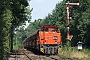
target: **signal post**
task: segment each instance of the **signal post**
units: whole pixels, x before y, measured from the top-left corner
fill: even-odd
[[[71,40],[73,36],[74,35],[70,35],[70,30],[69,32],[70,28],[69,26],[70,24],[70,13],[69,15],[70,11],[70,6],[79,6],[79,3],[68,3],[70,2],[66,3],[67,15],[67,22],[66,20],[67,26],[67,39],[71,41]]]

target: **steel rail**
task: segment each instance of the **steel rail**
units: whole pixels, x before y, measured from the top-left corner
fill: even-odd
[[[24,52],[23,52],[30,60],[34,60]]]
[[[15,50],[15,60],[18,60],[17,56],[17,52]]]

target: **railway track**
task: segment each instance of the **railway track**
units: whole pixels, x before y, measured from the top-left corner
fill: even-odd
[[[24,52],[20,54],[16,51],[15,52],[15,60],[23,60],[22,57],[23,55],[24,60],[31,60],[33,59]],[[21,55],[22,55],[22,56],[21,57]]]
[[[24,52],[23,53],[31,60],[33,59]]]
[[[10,56],[8,56],[7,60],[32,60],[24,53],[22,52],[27,50],[13,50],[15,51],[11,53]],[[28,54],[30,53],[28,52],[27,52]]]
[[[43,55],[35,54],[32,52],[27,50],[21,49],[23,50],[15,50],[14,53],[11,54],[10,57],[9,56],[7,60],[72,60],[68,58],[63,58],[58,55],[50,55],[46,56],[48,55]]]
[[[15,60],[18,60],[17,53],[15,50]]]

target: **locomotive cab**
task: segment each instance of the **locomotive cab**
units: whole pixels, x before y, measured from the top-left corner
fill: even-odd
[[[61,49],[61,43],[62,45],[61,36],[60,29],[56,26],[44,26],[44,28],[43,26],[39,32],[39,39],[40,37],[39,41],[40,39],[39,43],[41,47],[42,48],[40,48],[43,53],[48,54],[57,54]]]

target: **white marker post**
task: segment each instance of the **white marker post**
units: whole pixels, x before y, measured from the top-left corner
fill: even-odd
[[[79,41],[77,44],[78,46],[78,51],[81,51],[83,47],[81,46],[85,43]]]

